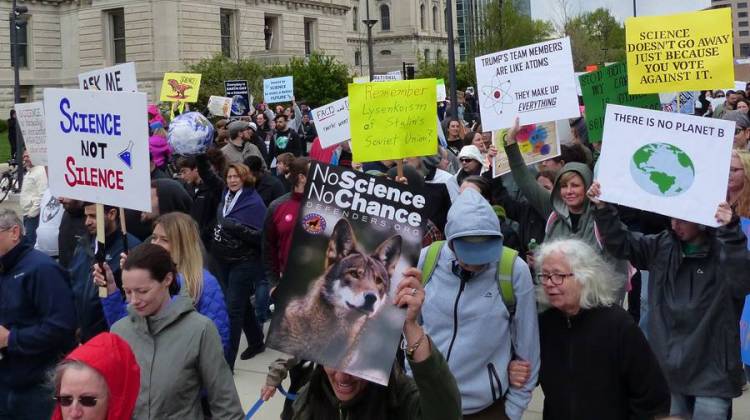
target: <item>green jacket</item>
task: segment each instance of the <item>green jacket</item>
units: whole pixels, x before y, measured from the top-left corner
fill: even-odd
[[[302,388],[294,405],[294,420],[385,420],[455,420],[461,418],[461,401],[458,388],[445,360],[431,341],[431,354],[426,360],[420,363],[409,362],[415,378],[408,377],[399,367],[394,366],[387,387],[372,383],[368,383],[365,389],[354,399],[345,403],[339,402],[330,386],[328,379],[322,367],[316,368],[309,383]]]
[[[147,318],[142,317],[128,307],[129,315],[114,324],[110,330],[126,340],[132,348],[141,370],[140,389],[133,417],[140,420],[151,419],[165,420],[170,419],[203,419],[200,390],[205,389],[214,419],[243,419],[243,413],[232,375],[224,357],[220,337],[212,321],[195,311],[192,300],[183,296],[176,296],[162,312]]]

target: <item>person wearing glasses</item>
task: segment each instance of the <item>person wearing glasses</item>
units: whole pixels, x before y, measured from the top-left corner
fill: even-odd
[[[53,390],[49,384],[47,374],[75,345],[75,333],[77,322],[73,297],[67,273],[51,258],[23,240],[23,225],[17,214],[9,209],[0,209],[0,419],[48,419],[54,407]]]
[[[658,418],[668,414],[670,405],[669,389],[658,362],[642,332],[627,311],[616,305],[616,291],[619,283],[618,276],[600,254],[589,245],[579,239],[564,239],[544,243],[537,253],[537,297],[540,308],[539,325],[541,359],[540,382],[544,395],[544,419],[604,419],[617,420]],[[513,361],[510,366],[511,381],[515,387],[514,373],[522,362]]]
[[[56,368],[54,379],[56,406],[51,420],[131,420],[140,386],[140,369],[128,343],[115,334],[101,333],[70,353]]]
[[[723,114],[722,119],[735,122],[735,129],[733,141],[733,148],[748,151],[748,142],[750,139],[750,119],[747,113],[743,113],[742,111],[728,111]]]

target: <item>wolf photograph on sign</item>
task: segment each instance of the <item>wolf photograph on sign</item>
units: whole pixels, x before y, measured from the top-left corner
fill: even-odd
[[[386,384],[398,345],[405,314],[403,310],[394,306],[393,296],[404,271],[409,267],[416,266],[421,246],[424,197],[403,186],[387,180],[368,176],[349,170],[313,163],[308,176],[308,183],[293,239],[289,262],[276,294],[280,302],[273,319],[267,343],[272,348],[332,367],[377,383]]]

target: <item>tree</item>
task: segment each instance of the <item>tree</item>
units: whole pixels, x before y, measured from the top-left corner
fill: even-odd
[[[606,8],[599,8],[592,12],[588,12],[569,19],[565,25],[564,30],[566,35],[570,36],[573,52],[574,67],[579,71],[584,69],[586,65],[600,64],[625,60],[625,27],[617,21]]]
[[[187,66],[187,72],[201,74],[201,84],[199,94],[198,103],[190,107],[193,108],[203,109],[207,106],[208,98],[213,95],[220,96],[225,96],[224,81],[229,80],[247,80],[249,86],[250,92],[254,97],[256,101],[262,100],[262,95],[263,79],[266,74],[266,69],[260,64],[252,60],[242,59],[236,61],[228,58],[220,54],[218,54],[209,59],[205,59],[193,64]]]
[[[449,82],[448,60],[442,57],[433,62],[426,62],[419,55],[417,58],[418,64],[417,71],[414,77],[419,79],[428,78],[443,79],[448,89],[450,89]],[[470,75],[468,67],[466,63],[457,63],[456,78],[457,86],[457,90],[463,90],[468,86],[473,86],[474,75]]]

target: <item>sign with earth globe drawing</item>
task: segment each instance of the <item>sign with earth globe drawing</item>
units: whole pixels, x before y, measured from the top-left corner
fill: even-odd
[[[672,144],[664,143],[649,143],[636,150],[630,160],[630,172],[635,183],[645,191],[651,194],[663,197],[673,197],[683,194],[692,186],[695,175],[695,170],[693,162],[687,153]]]

